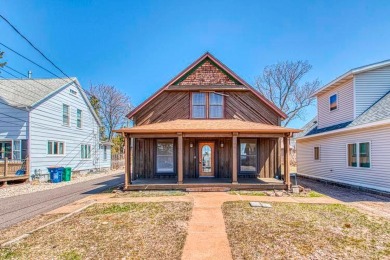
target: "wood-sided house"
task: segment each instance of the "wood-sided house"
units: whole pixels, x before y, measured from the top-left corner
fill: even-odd
[[[125,136],[126,166],[126,189],[151,188],[180,188],[211,184],[235,188],[250,187],[279,188],[285,188],[290,184],[289,179],[288,163],[284,163],[284,170],[282,170],[281,139],[288,146],[290,136],[299,130],[281,127],[280,122],[287,117],[283,112],[208,52],[198,59],[145,101],[128,114],[128,118],[133,120],[135,126],[116,130]],[[289,156],[284,156],[286,162]]]

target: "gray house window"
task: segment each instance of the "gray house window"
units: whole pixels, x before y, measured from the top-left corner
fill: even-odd
[[[82,127],[82,110],[78,109],[77,110],[77,127],[80,128]]]
[[[68,126],[69,126],[70,121],[69,118],[69,105],[63,104],[63,125]]]

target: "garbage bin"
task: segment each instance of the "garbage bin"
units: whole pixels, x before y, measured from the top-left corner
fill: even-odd
[[[49,167],[48,170],[50,175],[50,179],[52,183],[58,183],[62,181],[63,168],[61,167]]]
[[[64,167],[64,171],[62,177],[62,181],[69,181],[71,180],[71,176],[72,170],[71,172],[71,167]]]

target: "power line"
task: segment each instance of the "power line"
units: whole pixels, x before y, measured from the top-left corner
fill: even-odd
[[[70,78],[65,72],[64,72],[55,64],[42,52],[30,41],[13,25],[3,16],[0,13],[0,18],[2,18],[5,22],[9,24],[14,31],[15,31],[24,39],[38,52],[49,62],[63,74],[67,77]]]

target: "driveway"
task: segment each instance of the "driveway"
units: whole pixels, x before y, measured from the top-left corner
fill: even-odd
[[[99,193],[111,187],[116,186],[124,182],[124,174],[122,173],[103,177],[89,181],[74,184],[54,189],[48,190],[12,197],[0,199],[0,230],[8,227],[17,223],[31,218],[38,215],[68,204],[93,194]]]
[[[313,180],[302,178],[298,178],[298,184],[300,185],[336,199],[363,211],[370,214],[383,217],[390,219],[390,197],[383,196],[370,193],[342,187],[337,186],[320,182]]]

